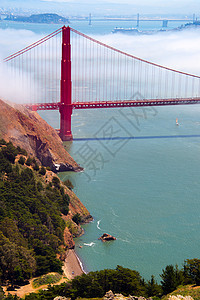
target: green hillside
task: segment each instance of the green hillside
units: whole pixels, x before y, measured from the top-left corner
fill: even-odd
[[[52,179],[49,183],[45,181],[46,168],[39,167],[35,159],[26,156],[26,152],[19,147],[15,148],[11,143],[6,143],[3,139],[0,142],[0,279],[1,285],[6,284],[19,284],[32,277],[37,276],[51,272],[62,272],[62,263],[58,258],[64,250],[63,233],[66,225],[61,216],[61,212],[66,215],[68,213],[69,197],[64,191],[64,188],[60,186],[60,181],[56,176],[52,176]]]

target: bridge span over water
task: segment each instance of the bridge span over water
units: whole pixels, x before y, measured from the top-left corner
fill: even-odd
[[[26,107],[35,110],[59,110],[60,114],[60,136],[63,141],[68,141],[73,139],[71,127],[71,118],[73,109],[94,109],[128,107],[160,106],[173,105],[188,105],[200,103],[200,76],[195,75],[162,66],[134,56],[105,44],[70,27],[64,26],[29,46],[5,58],[4,61],[8,66],[11,78],[15,78],[16,84],[23,90],[26,101]]]

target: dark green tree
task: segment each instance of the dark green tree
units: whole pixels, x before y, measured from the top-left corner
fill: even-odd
[[[1,152],[6,159],[13,164],[15,161],[15,157],[17,156],[18,152],[16,148],[15,148],[11,142],[10,142],[5,146],[7,147],[3,147],[1,150]]]
[[[76,213],[72,218],[73,221],[78,225],[79,225],[81,221],[81,217],[79,213]]]
[[[25,158],[22,156],[21,155],[18,161],[19,164],[24,165],[25,163]]]
[[[30,166],[32,163],[32,158],[29,156],[26,161],[27,162],[25,162],[27,166]]]
[[[54,176],[52,180],[52,184],[53,184],[55,188],[59,189],[60,187],[60,181],[58,177]]]
[[[7,144],[5,140],[4,139],[0,139],[0,145],[6,145]]]
[[[0,300],[1,300],[5,299],[4,294],[3,288],[0,286]]]
[[[167,265],[165,269],[161,271],[163,271],[163,272],[160,276],[162,280],[161,279],[162,290],[163,288],[163,293],[166,294],[170,293],[176,289],[179,285],[183,284],[184,281],[183,272],[182,270],[179,270],[177,264],[175,267],[172,265]]]
[[[38,166],[37,162],[35,162],[33,168],[35,171],[39,171],[39,164]]]
[[[71,191],[74,187],[74,186],[70,180],[68,179],[63,182],[65,186],[67,186]]]
[[[189,259],[185,260],[184,265],[184,271],[185,283],[187,284],[192,283],[198,285],[200,285],[200,259],[194,258],[196,259]]]
[[[162,294],[162,288],[155,280],[154,276],[152,274],[151,279],[151,280],[147,282],[147,286],[146,286],[148,297],[159,296]]]
[[[39,171],[39,174],[44,176],[46,173],[46,168],[43,166],[42,166]]]

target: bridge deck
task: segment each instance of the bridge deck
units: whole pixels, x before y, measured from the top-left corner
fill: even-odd
[[[153,106],[157,106],[178,105],[186,105],[199,104],[200,102],[200,98],[198,97],[196,98],[183,98],[167,99],[161,100],[157,99],[145,100],[146,99],[140,100],[135,100],[113,101],[104,101],[82,102],[76,102],[71,104],[72,109],[88,109],[107,108],[128,107],[136,107]],[[57,103],[47,103],[29,104],[25,104],[26,107],[32,110],[57,110],[63,105],[59,102]]]

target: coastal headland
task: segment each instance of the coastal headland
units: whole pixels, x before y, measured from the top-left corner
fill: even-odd
[[[54,260],[58,259],[63,262],[63,267],[64,275],[70,280],[83,273],[81,263],[76,255],[74,248],[75,248],[74,238],[84,234],[81,224],[88,223],[93,219],[89,212],[72,190],[66,183],[61,181],[54,171],[58,166],[62,166],[63,169],[77,172],[82,169],[65,150],[61,140],[56,131],[43,120],[36,112],[32,112],[28,110],[21,105],[11,104],[0,100],[0,137],[1,141],[0,150],[3,159],[9,166],[10,175],[17,170],[19,177],[23,175],[22,179],[20,183],[23,187],[23,180],[29,180],[31,177],[31,183],[36,190],[33,194],[27,194],[18,196],[17,201],[12,200],[12,185],[8,198],[5,202],[4,206],[9,205],[9,201],[15,201],[17,205],[27,207],[27,213],[32,221],[30,213],[38,214],[41,220],[37,219],[38,225],[41,221],[48,231],[44,235],[44,245],[41,237],[39,242],[38,237],[40,230],[35,222],[34,227],[33,239],[37,238],[34,243],[38,243],[32,248],[41,253],[38,247],[42,247],[43,251],[56,251],[50,255],[54,255]],[[29,234],[24,227],[21,230],[21,226],[16,214],[15,219],[16,225],[14,225],[12,217],[8,217],[10,213],[5,209],[5,218],[2,219],[0,225],[0,232],[3,243],[13,242],[16,247],[27,246],[26,238]],[[21,238],[20,245],[18,245],[19,241],[13,239],[10,234],[4,229],[13,225]],[[37,255],[33,254],[32,261],[36,270],[33,274],[37,276],[41,274],[37,270]],[[7,161],[8,153],[9,151],[13,151],[14,155],[11,162]],[[41,204],[35,203],[37,196],[39,200],[45,197]],[[5,172],[5,187],[9,180]],[[79,221],[75,220],[74,216],[78,216]],[[23,229],[27,233],[23,237]],[[25,209],[22,215],[26,217]],[[32,201],[32,206],[29,208],[30,201]],[[57,216],[55,216],[54,209],[56,209]],[[49,250],[45,246],[49,244]],[[6,168],[4,167],[1,162],[1,168]],[[58,232],[57,226],[60,227]],[[28,175],[24,176],[25,172]],[[29,181],[26,182],[29,186]],[[54,269],[57,268],[55,264]],[[31,192],[31,188],[28,193]]]

